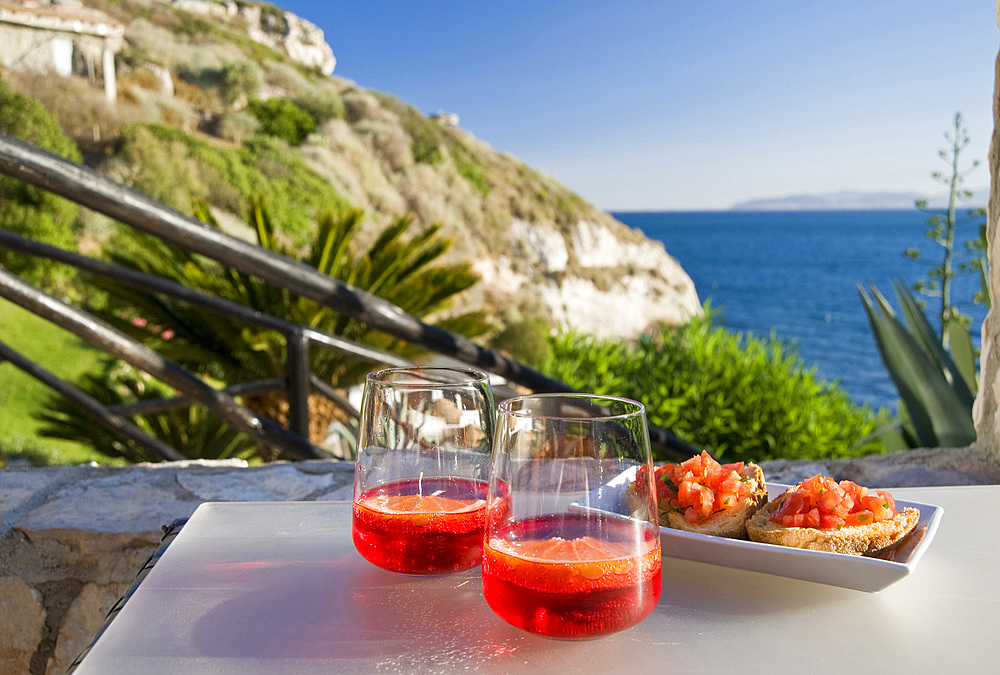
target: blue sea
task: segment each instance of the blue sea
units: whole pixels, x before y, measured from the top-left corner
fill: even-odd
[[[701,301],[710,300],[712,308],[722,310],[716,321],[732,331],[768,338],[773,333],[785,343],[793,343],[806,366],[815,367],[822,380],[836,380],[855,401],[896,411],[897,393],[881,362],[856,286],[874,284],[899,309],[891,284],[897,277],[909,285],[926,278],[928,270],[941,262],[944,250],[925,237],[928,215],[914,208],[910,210],[734,212],[614,212],[618,220],[661,242],[692,278]],[[986,308],[972,303],[972,295],[980,287],[977,274],[955,279],[952,296],[955,306],[973,318],[974,343],[979,346],[979,330]],[[965,260],[964,242],[978,237],[978,225],[962,219],[956,230],[956,256]],[[902,254],[908,248],[920,248],[922,261],[913,261]],[[928,299],[927,317],[936,325],[936,299]]]

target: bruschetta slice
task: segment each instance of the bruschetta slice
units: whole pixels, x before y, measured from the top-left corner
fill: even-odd
[[[919,510],[911,507],[897,509],[894,498],[885,490],[870,490],[851,481],[837,481],[821,475],[817,475],[792,487],[757,511],[747,524],[748,537],[753,541],[809,549],[856,555],[872,555],[898,541],[915,528],[919,517]]]
[[[703,450],[701,454],[680,463],[663,465],[654,469],[654,482],[657,498],[659,522],[662,526],[710,535],[741,539],[747,539],[746,523],[759,507],[767,501],[767,490],[762,470],[756,464],[740,462],[721,464]],[[645,472],[641,469],[637,474],[637,480],[630,485],[633,500],[640,501],[647,492]]]

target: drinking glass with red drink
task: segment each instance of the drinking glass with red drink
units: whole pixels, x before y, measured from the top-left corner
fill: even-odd
[[[487,485],[494,420],[493,398],[488,376],[476,369],[430,368],[391,368],[374,371],[367,376],[363,396],[356,457],[352,531],[355,548],[368,561],[390,571],[412,574],[439,574],[472,568],[480,563],[487,510]],[[494,499],[502,512],[506,497],[502,488]]]
[[[482,579],[484,597],[491,608],[508,623],[532,633],[563,639],[589,638],[623,630],[643,620],[655,607],[661,594],[661,552],[654,492],[632,504],[607,483],[624,472],[647,466],[647,476],[651,475],[652,463],[644,409],[640,403],[626,399],[585,394],[539,394],[508,399],[499,405],[488,498],[510,495],[509,508],[487,522],[483,556]]]

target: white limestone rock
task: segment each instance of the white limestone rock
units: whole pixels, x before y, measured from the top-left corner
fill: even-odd
[[[678,271],[682,271],[680,265],[666,251],[662,242],[646,239],[634,242],[621,240],[609,229],[603,225],[588,221],[580,221],[571,232],[571,246],[578,265],[585,268],[626,268],[657,271],[672,274]]]
[[[511,259],[505,255],[501,255],[493,259],[479,259],[473,263],[473,270],[479,275],[484,286],[510,290],[515,290],[527,283],[529,277],[514,270]]]
[[[514,220],[511,225],[511,235],[516,243],[518,253],[525,260],[548,274],[565,271],[569,262],[569,254],[564,237],[555,227],[548,225],[539,225],[520,220]]]
[[[621,238],[604,225],[582,220],[572,230],[568,239],[554,226],[514,220],[510,228],[510,236],[520,263],[516,269],[509,258],[501,256],[476,260],[474,268],[493,298],[505,294],[509,298],[530,296],[539,302],[553,322],[563,330],[581,331],[600,337],[634,338],[658,324],[681,325],[702,314],[702,307],[691,279],[660,243],[640,237]],[[533,278],[522,271],[525,267],[539,271]],[[604,278],[601,285],[589,277]]]
[[[270,13],[263,15],[261,5],[245,4],[240,6],[239,13],[247,23],[248,35],[251,39],[286,53],[292,59],[308,67],[315,67],[328,76],[334,72],[336,61],[332,48],[326,43],[323,31],[316,25],[289,12],[283,12],[280,20]]]
[[[611,288],[601,289],[592,281],[577,277],[567,277],[560,283],[551,281],[537,288],[539,297],[552,314],[556,323],[564,330],[582,331],[603,338],[629,338],[636,337],[657,324],[682,325],[702,312],[692,287],[682,287],[680,292],[670,283],[653,276],[635,274],[618,278]]]

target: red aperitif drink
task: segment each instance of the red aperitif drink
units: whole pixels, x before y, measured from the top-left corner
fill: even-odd
[[[598,519],[581,514],[558,514],[511,522],[494,531],[483,551],[483,593],[490,607],[508,623],[537,634],[560,638],[589,638],[622,630],[639,622],[655,608],[661,593],[661,556],[658,532],[623,518]]]
[[[452,572],[472,568],[481,562],[484,531],[487,515],[487,482],[451,477],[427,477],[395,481],[368,490],[354,499],[352,532],[355,547],[364,558],[378,566],[391,571],[412,574],[434,574]],[[506,506],[505,501],[499,508],[501,514]]]

